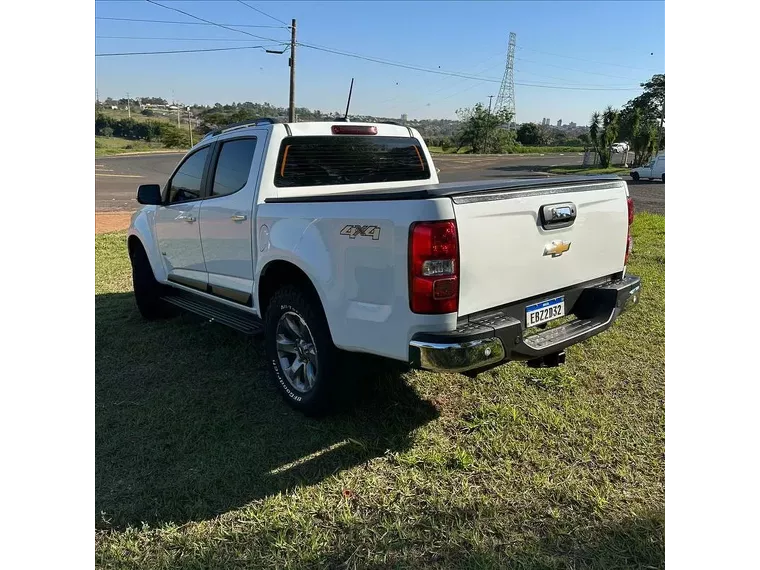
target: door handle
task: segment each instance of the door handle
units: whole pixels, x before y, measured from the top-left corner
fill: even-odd
[[[176,218],[178,220],[184,220],[185,222],[192,223],[196,221],[195,217],[191,215],[181,215]]]
[[[244,214],[235,214],[231,216],[231,220],[236,221],[234,222],[245,221],[248,217]]]

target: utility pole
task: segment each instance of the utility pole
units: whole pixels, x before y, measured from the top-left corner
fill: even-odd
[[[491,126],[490,121],[493,95],[488,96],[489,100],[488,117],[487,119],[485,137],[484,150],[487,151],[488,149],[488,144],[489,130]]]
[[[296,19],[292,19],[291,24],[291,44],[289,64],[290,64],[290,81],[289,104],[289,117],[288,121],[292,123],[296,121],[295,112],[295,75],[296,53]]]
[[[660,125],[658,135],[657,148],[658,146],[658,155],[659,153],[660,147],[662,140],[663,129],[664,121],[664,112],[665,102],[663,97],[662,109],[661,114]]]
[[[190,140],[190,146],[192,149],[193,143],[193,137],[192,132],[191,117],[190,108],[188,105],[187,109],[188,113],[188,124]]]
[[[180,119],[180,106],[177,102],[173,100],[173,102],[177,107],[177,125],[178,129],[181,128]]]
[[[129,92],[127,92],[127,102],[128,118],[131,119],[131,115],[130,102]]]

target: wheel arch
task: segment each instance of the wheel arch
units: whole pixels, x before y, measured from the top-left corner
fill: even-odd
[[[318,309],[327,317],[323,298],[313,280],[304,269],[290,261],[279,259],[270,261],[263,267],[257,280],[255,292],[259,315],[263,318],[269,301],[276,291],[284,285],[292,284],[300,288],[320,304]]]
[[[128,231],[127,240],[127,247],[129,255],[131,255],[134,247],[141,246],[146,253],[155,277],[157,281],[164,283],[167,281],[167,274],[161,258],[153,228],[152,217],[155,212],[142,210],[134,214]]]

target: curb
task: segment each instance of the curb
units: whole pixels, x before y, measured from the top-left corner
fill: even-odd
[[[143,155],[166,154],[177,154],[189,152],[186,150],[160,150],[158,151],[146,151],[125,153],[111,154],[98,156],[94,156],[96,160],[123,157],[136,156]]]

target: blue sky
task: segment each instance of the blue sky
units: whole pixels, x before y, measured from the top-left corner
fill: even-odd
[[[302,47],[297,48],[296,105],[329,112],[344,109],[350,79],[355,78],[351,113],[397,117],[406,112],[410,118],[455,118],[456,109],[488,101],[488,95],[497,95],[504,70],[509,33],[517,33],[515,64],[517,122],[540,122],[543,117],[585,124],[594,110],[602,110],[606,105],[621,106],[641,90],[571,90],[519,85],[523,83],[602,89],[635,88],[656,73],[664,73],[664,2],[540,2],[400,2],[260,2],[245,0],[251,5],[285,22],[296,17],[299,42],[430,69],[469,74],[496,80],[489,82],[440,75],[385,65]],[[234,51],[96,58],[96,83],[100,97],[157,96],[200,104],[239,101],[267,102],[286,107],[288,100],[288,55],[271,55],[258,48]],[[178,50],[244,46],[270,42],[213,26],[156,24],[98,19],[95,36],[125,36],[140,38],[188,38],[181,41],[166,39],[116,39],[96,37],[96,53]],[[240,28],[250,34],[286,42],[290,32],[279,23],[235,1],[156,1],[217,23],[271,26],[275,28]],[[143,1],[97,1],[95,17],[108,17],[198,22],[191,18]]]

